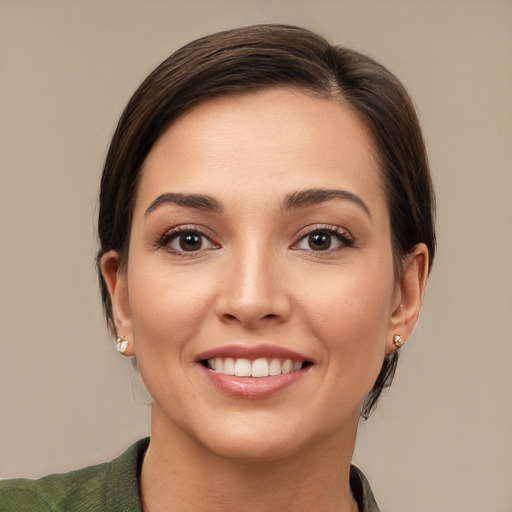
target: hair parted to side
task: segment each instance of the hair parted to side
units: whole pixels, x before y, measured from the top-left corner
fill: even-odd
[[[219,95],[245,93],[272,87],[292,87],[326,98],[341,101],[359,115],[373,136],[389,206],[395,271],[399,276],[403,257],[422,241],[428,248],[430,269],[435,255],[434,197],[423,138],[414,107],[405,89],[395,76],[374,60],[351,49],[329,44],[324,38],[303,28],[284,25],[256,25],[231,30],[203,37],[180,48],[156,68],[144,81],[133,95],[120,118],[108,152],[102,175],[99,203],[98,233],[100,246],[97,262],[103,306],[111,331],[115,331],[109,294],[99,266],[100,258],[111,249],[118,252],[121,265],[126,265],[134,205],[142,165],[156,141],[175,120],[196,104]],[[367,419],[383,389],[391,385],[399,356],[396,352],[385,357],[380,373],[363,406],[362,416]]]

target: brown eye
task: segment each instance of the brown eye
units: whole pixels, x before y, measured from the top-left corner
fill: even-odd
[[[326,228],[321,228],[310,232],[302,237],[292,248],[297,249],[317,252],[326,251],[331,251],[344,248],[351,247],[354,245],[355,241],[351,235],[345,230],[336,226]]]
[[[192,231],[186,231],[184,232],[177,233],[171,236],[166,243],[172,250],[179,253],[188,252],[195,252],[214,248],[215,246],[206,236],[198,232]]]
[[[329,249],[331,245],[332,239],[331,235],[327,233],[323,232],[317,232],[307,237],[308,245],[311,250],[319,251]]]
[[[202,237],[194,232],[189,234],[184,234],[179,237],[179,245],[182,250],[187,251],[192,251],[199,250],[202,245]]]

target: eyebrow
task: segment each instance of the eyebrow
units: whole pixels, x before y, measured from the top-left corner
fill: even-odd
[[[285,211],[313,206],[334,199],[340,199],[349,201],[359,206],[371,219],[371,214],[369,209],[365,202],[357,195],[345,190],[335,189],[307,189],[309,190],[298,191],[287,195],[282,203],[282,207]]]
[[[357,205],[371,218],[370,210],[364,201],[357,195],[344,190],[334,189],[308,189],[287,194],[282,203],[282,209],[286,211],[313,206],[329,200],[338,199],[347,200]],[[164,193],[159,196],[150,204],[145,213],[145,217],[162,205],[167,204],[174,204],[181,206],[205,211],[218,212],[223,212],[223,204],[211,196],[200,194]]]
[[[220,212],[224,209],[221,203],[211,196],[200,194],[167,193],[165,193],[159,196],[150,204],[145,213],[145,217],[162,205],[167,204],[174,204],[180,206],[206,211],[216,212]]]

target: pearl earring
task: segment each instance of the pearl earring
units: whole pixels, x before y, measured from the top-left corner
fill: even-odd
[[[393,342],[397,348],[398,350],[405,342],[405,341],[400,335],[396,334],[395,334],[393,338]]]
[[[126,340],[124,336],[119,336],[116,341],[117,349],[118,353],[123,354],[125,353],[128,347],[130,342]]]

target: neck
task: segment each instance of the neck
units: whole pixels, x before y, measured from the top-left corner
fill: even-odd
[[[201,510],[212,512],[231,510],[282,512],[311,512],[319,510],[342,512],[357,512],[358,508],[350,491],[349,480],[350,463],[354,447],[357,419],[349,435],[341,439],[339,435],[327,436],[298,453],[260,460],[243,460],[226,458],[214,453],[175,427],[171,428],[156,421],[153,414],[151,441],[143,463],[141,478],[141,493],[144,512],[158,512],[171,509],[186,512]]]

